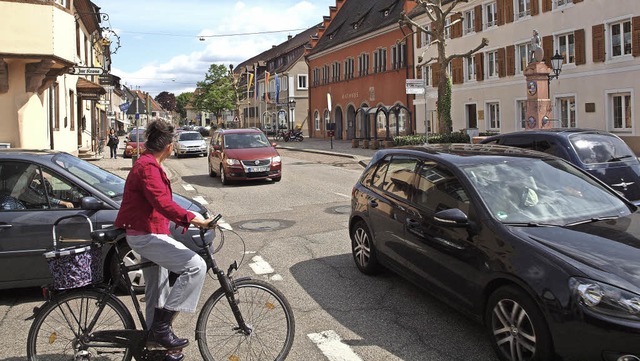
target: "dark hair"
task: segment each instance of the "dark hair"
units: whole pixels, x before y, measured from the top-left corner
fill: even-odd
[[[157,153],[163,151],[166,146],[172,142],[174,127],[172,124],[163,121],[157,120],[150,123],[145,131],[145,135],[147,139],[145,143],[145,148],[152,153]]]

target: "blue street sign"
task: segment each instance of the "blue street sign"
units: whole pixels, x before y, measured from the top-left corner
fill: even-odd
[[[135,118],[136,120],[140,119],[140,114],[138,113],[135,114]]]
[[[130,107],[130,103],[124,102],[126,103],[123,103],[119,105],[119,109],[123,112],[127,112],[127,111],[129,108]]]

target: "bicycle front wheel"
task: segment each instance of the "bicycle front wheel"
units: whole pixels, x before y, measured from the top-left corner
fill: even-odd
[[[103,293],[93,290],[84,289],[60,294],[56,296],[50,301],[44,304],[37,313],[30,328],[27,341],[27,355],[29,361],[56,361],[89,360],[130,361],[132,356],[130,350],[126,348],[116,348],[105,345],[101,347],[97,345],[87,346],[83,343],[83,339],[92,332],[100,330],[112,330],[135,329],[135,325],[130,313],[125,307],[110,296],[106,298],[104,308],[97,319],[93,329],[88,329],[89,325],[96,315],[99,309],[99,302],[104,297]]]
[[[295,331],[295,324],[293,312],[288,302],[282,293],[269,283],[257,280],[243,280],[236,283],[235,299],[245,321],[253,331],[248,335],[240,330],[222,289],[218,289],[205,303],[198,317],[196,336],[202,357],[207,361],[236,360],[284,360],[292,347]]]

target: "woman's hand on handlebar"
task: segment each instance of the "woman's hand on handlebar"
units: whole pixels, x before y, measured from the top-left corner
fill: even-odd
[[[191,220],[190,223],[195,226],[202,229],[214,228],[216,224],[217,220],[215,217],[211,217],[207,219],[200,218],[196,217]]]

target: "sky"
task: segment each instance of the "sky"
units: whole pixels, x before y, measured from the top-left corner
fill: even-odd
[[[322,22],[324,16],[329,16],[329,7],[337,5],[334,0],[147,0],[92,0],[108,16],[108,20],[103,20],[100,26],[110,29],[102,34],[112,40],[111,50],[112,56],[111,73],[121,78],[121,85],[147,92],[154,96],[164,90],[175,95],[194,90],[197,82],[203,80],[211,64],[236,65],[272,47],[286,41],[288,35],[295,35]]]

